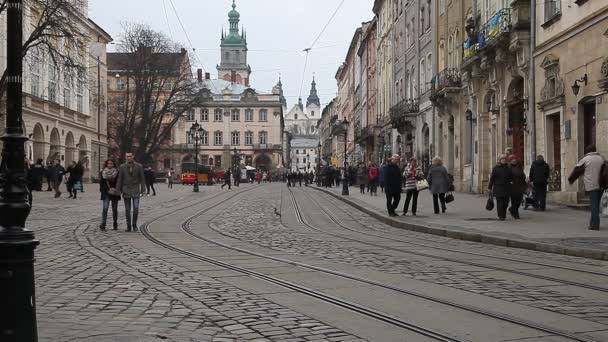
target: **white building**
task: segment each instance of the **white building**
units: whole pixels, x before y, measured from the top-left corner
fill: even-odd
[[[83,5],[78,11],[69,14],[79,31],[80,35],[62,43],[69,47],[63,52],[75,55],[84,71],[79,72],[75,69],[54,64],[42,46],[30,49],[23,64],[23,118],[25,134],[30,140],[26,144],[26,158],[32,161],[60,159],[65,166],[74,161],[82,161],[85,167],[85,178],[96,177],[99,167],[98,163],[107,157],[106,76],[106,44],[112,41],[110,35],[88,18],[88,1],[83,1]],[[0,70],[6,69],[6,10],[0,19]],[[28,2],[24,9],[24,38],[29,37],[35,25],[31,22],[33,7],[40,6],[40,1]],[[100,71],[99,89],[100,93],[98,97],[98,66]],[[98,102],[101,109],[98,116]]]
[[[317,123],[321,116],[321,111],[320,100],[317,94],[316,83],[313,76],[310,93],[307,99],[305,108],[300,97],[299,102],[285,115],[285,128],[292,138],[290,145],[290,158],[292,171],[301,171],[316,170],[318,161],[318,154],[319,134],[317,128]]]

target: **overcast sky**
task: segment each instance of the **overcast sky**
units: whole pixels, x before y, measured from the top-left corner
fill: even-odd
[[[279,73],[281,73],[289,108],[297,102],[304,68],[305,54],[302,50],[312,44],[342,0],[236,0],[237,9],[241,15],[240,23],[247,31],[250,64],[252,68],[251,86],[261,91],[269,91],[277,82]],[[181,20],[201,63],[191,55],[191,62],[196,69],[201,67],[217,78],[216,66],[221,58],[219,49],[221,29],[228,27],[227,13],[231,10],[232,0],[172,0],[178,15],[174,11],[170,0],[90,0],[90,17],[117,40],[121,37],[121,22],[146,23],[189,48],[189,44],[177,18]],[[372,8],[373,0],[346,0],[310,53],[302,91],[304,103],[309,92],[312,73],[316,73],[318,91],[322,104],[328,103],[335,95],[336,89],[335,72],[344,59],[355,29],[373,17]]]

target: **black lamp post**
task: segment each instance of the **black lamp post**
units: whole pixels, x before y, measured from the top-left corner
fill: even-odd
[[[200,124],[196,121],[192,125],[190,129],[188,134],[190,135],[191,139],[193,139],[195,144],[195,177],[193,189],[193,192],[199,192],[199,170],[198,168],[199,164],[198,160],[199,150],[199,141],[201,140],[204,130]]]
[[[0,166],[0,302],[2,307],[0,311],[0,340],[5,342],[37,341],[36,309],[35,304],[34,251],[39,242],[35,238],[33,231],[25,228],[26,221],[31,209],[29,192],[26,181],[25,154],[24,144],[28,139],[23,135],[22,122],[22,40],[23,0],[7,0],[7,60],[6,127],[1,138],[3,142],[2,159]]]
[[[322,146],[320,142],[318,144],[317,163],[317,176],[316,174],[317,181],[317,185],[320,186],[321,186],[320,172],[321,156],[321,148]]]
[[[344,177],[343,182],[342,195],[346,195],[345,196],[349,195],[349,183],[347,165],[346,157],[347,155],[347,142],[348,126],[349,122],[345,119],[342,121],[342,125],[344,130],[344,159],[343,163],[344,171]]]

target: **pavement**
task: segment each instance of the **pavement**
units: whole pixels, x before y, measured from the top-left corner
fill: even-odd
[[[370,196],[369,193],[361,194],[357,185],[350,187],[349,196],[341,196],[342,187],[321,188],[315,186],[311,188],[325,192],[378,219],[395,227],[465,240],[504,246],[604,260],[608,260],[608,220],[604,219],[599,232],[586,229],[589,219],[588,212],[548,204],[546,212],[538,212],[531,210],[520,210],[521,220],[510,218],[502,222],[497,220],[495,211],[491,212],[485,210],[487,197],[483,195],[463,193],[454,193],[455,201],[449,204],[446,214],[433,214],[432,194],[423,190],[419,195],[417,216],[402,216],[389,218],[386,211],[386,199],[383,193],[379,191],[377,196]],[[403,193],[397,213],[402,213],[406,194]]]

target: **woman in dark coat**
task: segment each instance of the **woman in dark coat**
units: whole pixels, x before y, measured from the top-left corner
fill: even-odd
[[[513,174],[507,163],[507,155],[500,155],[499,162],[493,169],[491,175],[488,187],[496,201],[496,208],[499,220],[504,221],[506,218],[506,213],[509,202],[510,192],[510,188],[513,182]]]
[[[77,199],[77,192],[82,189],[82,178],[84,174],[84,166],[80,163],[73,162],[66,172],[69,173],[67,184],[68,191],[70,194],[69,198]]]
[[[519,212],[519,208],[521,205],[525,191],[527,190],[526,176],[524,172],[521,164],[515,155],[510,155],[507,161],[509,161],[513,179],[513,183],[511,189],[510,197],[511,201],[511,206],[509,211],[514,219],[520,219]]]
[[[446,210],[445,195],[449,190],[450,185],[450,181],[447,169],[442,165],[442,161],[440,157],[435,157],[427,173],[427,180],[429,184],[430,190],[433,195],[433,199],[434,213],[439,214],[439,201],[441,204],[441,208],[443,214]]]
[[[100,187],[101,199],[103,203],[102,216],[102,221],[100,227],[101,231],[106,229],[108,211],[110,203],[112,207],[113,223],[113,229],[116,230],[118,229],[117,221],[118,217],[118,203],[121,199],[120,195],[112,195],[108,193],[111,188],[116,189],[119,172],[113,160],[106,160],[104,167],[100,175]]]

